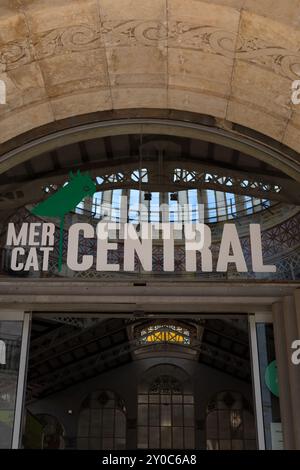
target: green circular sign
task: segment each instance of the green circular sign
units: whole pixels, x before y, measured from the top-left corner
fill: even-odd
[[[265,382],[267,387],[270,391],[271,393],[277,397],[279,397],[279,386],[278,379],[277,364],[275,359],[274,361],[269,364],[266,368],[265,373]]]

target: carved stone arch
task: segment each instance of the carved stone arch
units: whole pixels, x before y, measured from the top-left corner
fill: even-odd
[[[5,2],[0,8],[1,29],[2,33],[0,51],[0,78],[7,84],[7,106],[0,111],[0,143],[4,144],[31,130],[36,130],[42,126],[90,113],[109,112],[121,113],[125,109],[132,109],[131,116],[140,109],[174,110],[210,115],[226,125],[234,123],[263,134],[296,151],[300,150],[299,125],[299,109],[291,103],[291,85],[299,76],[300,53],[297,49],[298,34],[296,19],[300,14],[294,1],[276,0],[270,9],[270,2],[219,0],[197,2],[193,0],[170,2],[167,9],[166,0],[132,2],[128,0],[103,1],[65,0],[58,2],[29,1],[21,0],[17,2]]]

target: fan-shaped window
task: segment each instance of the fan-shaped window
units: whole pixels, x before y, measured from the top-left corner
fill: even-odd
[[[153,324],[155,325],[150,325],[143,328],[139,331],[140,336],[140,340],[141,344],[164,343],[162,342],[190,345],[190,333],[189,329],[177,325],[171,324]]]
[[[79,416],[77,442],[77,449],[91,449],[95,450],[110,449],[125,449],[126,443],[126,410],[123,401],[116,396],[112,391],[97,391],[88,396],[82,404]]]
[[[108,220],[119,222],[121,215],[121,196],[128,196],[128,222],[157,222],[162,221],[162,204],[168,207],[167,215],[169,222],[175,222],[184,220],[186,222],[194,222],[199,221],[200,215],[202,221],[202,210],[200,205],[204,203],[204,221],[207,223],[215,223],[253,214],[261,211],[270,207],[272,203],[267,199],[262,199],[244,195],[237,195],[231,192],[225,192],[212,189],[190,189],[167,193],[159,192],[146,192],[142,190],[134,189],[119,189],[115,188],[96,192],[92,198],[87,198],[79,203],[76,209],[76,213],[89,216],[91,214],[94,218],[103,219],[104,217]],[[191,177],[192,173],[190,171],[186,176],[188,182]],[[50,186],[45,189],[50,191]],[[228,184],[228,190],[232,187]],[[137,174],[134,171],[132,175]]]
[[[254,416],[249,404],[240,393],[226,391],[217,394],[208,404],[206,420],[206,441],[208,450],[232,450],[255,449],[256,447]]]
[[[194,423],[194,398],[192,394],[184,392],[182,384],[175,378],[169,375],[160,375],[149,384],[146,391],[144,388],[142,394],[140,390],[138,397],[138,448],[144,448],[157,449],[161,448],[170,449],[190,449],[194,448],[194,436],[195,432]]]

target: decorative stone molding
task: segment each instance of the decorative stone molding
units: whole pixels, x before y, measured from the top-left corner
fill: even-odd
[[[85,24],[81,25],[77,25],[66,28],[65,29],[61,28],[44,33],[42,36],[36,38],[36,42],[33,44],[36,52],[36,56],[38,60],[57,55],[66,53],[96,49],[101,47],[100,33],[94,27]]]
[[[0,41],[0,80],[5,80],[8,89],[7,104],[1,107],[0,143],[4,144],[16,137],[46,124],[67,118],[109,110],[156,108],[203,114],[235,123],[269,136],[296,151],[300,150],[298,110],[291,101],[291,82],[300,76],[299,34],[295,27],[291,7],[283,0],[276,0],[276,8],[267,8],[259,2],[247,2],[243,7],[216,1],[196,2],[191,0],[170,2],[168,10],[164,1],[148,2],[109,2],[64,0],[59,5],[55,2],[20,2],[10,7],[0,7],[1,30]]]
[[[0,72],[7,72],[27,64],[33,61],[32,51],[30,43],[27,39],[23,39],[25,40],[16,41],[0,46]]]

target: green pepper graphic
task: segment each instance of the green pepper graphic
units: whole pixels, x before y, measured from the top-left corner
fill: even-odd
[[[92,197],[96,190],[96,184],[92,179],[88,173],[81,174],[79,170],[75,176],[71,171],[69,175],[70,177],[70,181],[52,195],[46,200],[39,203],[36,207],[31,210],[32,214],[39,216],[52,217],[56,217],[60,218],[59,256],[58,267],[60,273],[62,266],[63,238],[64,218],[67,213],[75,210],[76,206],[86,197]]]

